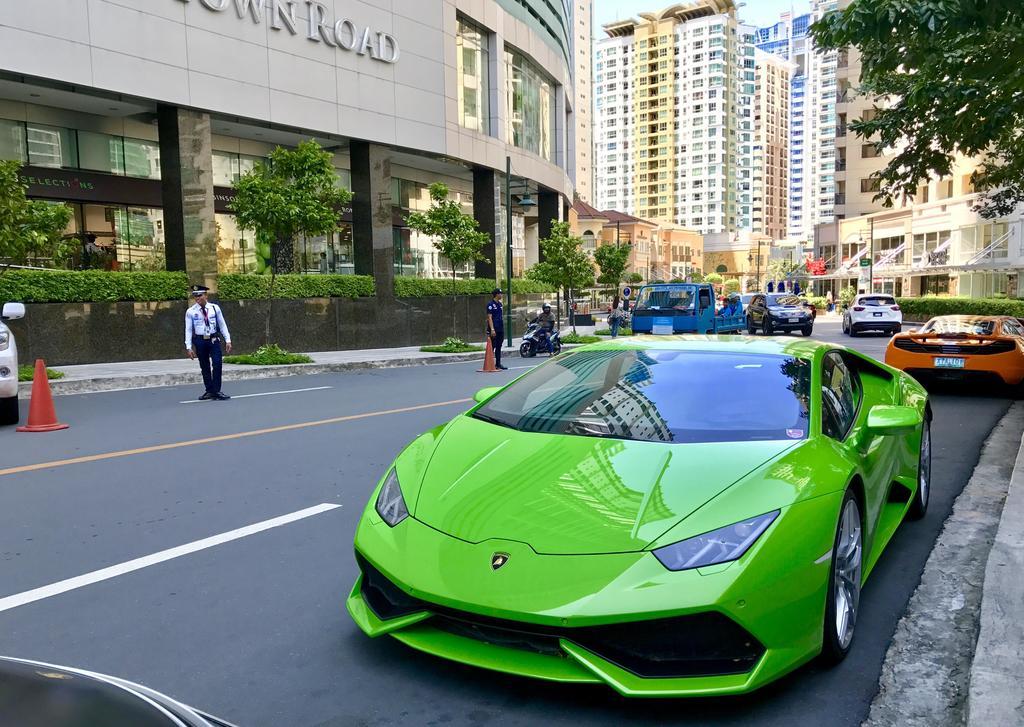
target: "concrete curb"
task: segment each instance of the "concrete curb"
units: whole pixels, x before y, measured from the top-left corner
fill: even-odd
[[[222,375],[223,381],[236,381],[343,372],[347,371],[463,362],[483,359],[483,352],[472,352],[463,354],[440,354],[431,356],[405,357],[352,362],[297,364],[274,366],[254,366],[243,368],[225,368]],[[83,394],[124,389],[146,388],[202,383],[201,373],[197,370],[190,373],[174,373],[131,376],[113,376],[51,381],[51,390],[54,395]],[[19,387],[19,398],[29,398],[32,382],[20,382]]]
[[[964,724],[967,714],[972,660],[978,637],[978,622],[982,606],[984,573],[1010,481],[1014,474],[1014,460],[1018,459],[1024,425],[1024,404],[1014,404],[993,430],[983,446],[981,456],[966,486],[956,500],[927,560],[918,585],[898,623],[882,667],[879,690],[872,703],[864,727],[929,727]],[[984,726],[1017,724],[1021,722],[986,720]]]
[[[1024,483],[1024,441],[1017,455],[998,529],[986,566],[981,607],[980,630],[970,674],[967,721],[968,727],[978,727],[1024,725],[1024,600]]]

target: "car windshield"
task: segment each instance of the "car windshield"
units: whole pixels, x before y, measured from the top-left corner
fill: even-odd
[[[474,413],[474,417],[522,431],[675,443],[805,439],[808,429],[810,365],[806,360],[785,355],[650,349],[642,350],[583,350],[565,355],[535,369],[486,402]]]
[[[858,305],[861,305],[869,307],[883,307],[896,305],[895,299],[891,296],[874,296],[870,297],[863,297],[858,300]]]
[[[926,323],[920,332],[927,333],[938,333],[984,335],[992,335],[995,328],[995,321],[991,320],[954,318],[933,318]]]
[[[637,310],[651,309],[656,310],[690,310],[694,309],[695,290],[694,286],[666,286],[664,287],[647,287],[641,290],[635,308]]]
[[[802,299],[796,296],[786,294],[788,295],[771,295],[767,296],[767,306],[798,306],[803,304]]]

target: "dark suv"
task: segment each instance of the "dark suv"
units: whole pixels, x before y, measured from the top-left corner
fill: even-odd
[[[814,320],[813,310],[805,304],[805,300],[795,295],[785,293],[777,294],[755,294],[748,307],[746,324],[748,333],[753,334],[759,330],[766,335],[799,330],[805,336],[812,335]]]

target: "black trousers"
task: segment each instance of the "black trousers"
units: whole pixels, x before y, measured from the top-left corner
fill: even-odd
[[[501,331],[497,331],[491,339],[492,346],[494,353],[496,366],[501,366],[501,349],[504,338],[504,333]]]
[[[221,391],[222,366],[222,351],[219,338],[205,339],[201,337],[193,337],[193,343],[201,369],[206,392],[215,395]]]

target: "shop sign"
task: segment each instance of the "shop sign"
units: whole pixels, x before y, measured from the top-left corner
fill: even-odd
[[[361,28],[348,18],[332,18],[325,4],[312,0],[304,0],[308,12],[305,27],[300,29],[300,22],[296,15],[297,0],[199,0],[200,4],[211,12],[225,12],[233,7],[240,21],[249,16],[253,22],[259,24],[268,16],[271,29],[286,30],[292,35],[297,35],[301,30],[309,41],[365,56],[381,62],[392,64],[398,61],[400,53],[397,41],[392,35],[365,27]],[[176,0],[187,4],[193,0]]]
[[[115,175],[43,167],[23,166],[19,174],[20,180],[27,188],[28,197],[81,202],[114,203],[147,207],[162,207],[161,181],[157,180],[142,179]]]

